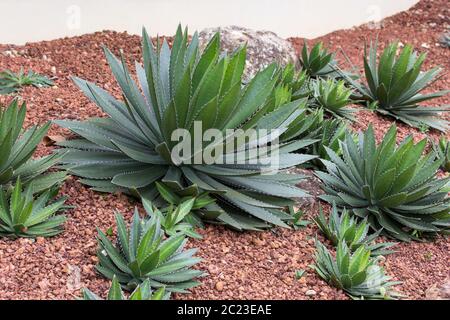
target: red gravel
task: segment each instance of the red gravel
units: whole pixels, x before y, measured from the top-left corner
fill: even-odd
[[[318,230],[313,224],[299,231],[276,229],[264,232],[237,233],[217,226],[210,226],[199,232],[204,236],[204,240],[192,240],[189,245],[198,248],[203,261],[198,267],[210,275],[202,279],[202,285],[192,290],[193,294],[176,297],[191,299],[346,299],[343,293],[329,286],[308,268],[314,251],[314,238]],[[70,178],[61,191],[70,197],[68,203],[76,207],[69,211],[64,233],[54,238],[31,240],[0,240],[0,299],[71,299],[78,296],[80,287],[86,286],[97,293],[104,294],[110,283],[95,272],[96,256],[96,226],[104,230],[114,225],[113,212],[117,209],[128,216],[136,202],[121,195],[102,195],[89,190],[74,179]],[[69,76],[75,75],[100,84],[119,97],[120,92],[109,70],[101,48],[103,44],[117,52],[123,48],[129,62],[140,58],[140,38],[123,33],[106,31],[83,36],[28,44],[24,46],[0,45],[0,68],[17,70],[22,66],[47,75],[57,77],[53,88],[38,89],[30,87],[21,91],[20,95],[28,104],[27,125],[63,118],[78,119],[102,115],[98,108],[87,100],[70,81]],[[360,66],[364,40],[378,35],[380,42],[395,39],[413,44],[421,51],[425,50],[421,45],[426,42],[430,47],[426,68],[439,65],[450,71],[449,50],[436,45],[439,37],[449,24],[448,2],[427,0],[419,3],[409,11],[384,20],[382,29],[371,30],[364,26],[335,32],[310,42],[322,41],[333,50],[343,47],[353,63]],[[428,288],[442,285],[449,276],[449,238],[441,237],[430,243],[406,243],[398,246],[398,253],[387,257],[385,263],[388,273],[396,279],[405,282],[397,288],[410,299],[423,299]],[[365,128],[370,122],[375,125],[378,137],[390,126],[392,120],[367,111],[360,111],[354,129]],[[309,221],[317,213],[317,201],[301,203]],[[399,123],[400,138],[412,132],[419,139],[425,135]],[[450,77],[446,75],[429,90],[449,88]],[[314,194],[320,193],[318,183],[312,180],[307,183]],[[307,270],[306,275],[297,281],[294,273],[299,269]],[[53,127],[49,135],[67,135],[63,130]],[[49,153],[52,149],[41,145],[38,154]],[[437,104],[449,103],[448,96],[433,102]],[[295,38],[291,40],[298,49],[303,40]],[[6,103],[11,97],[0,96],[0,103]],[[314,290],[314,295],[306,295],[307,290]]]

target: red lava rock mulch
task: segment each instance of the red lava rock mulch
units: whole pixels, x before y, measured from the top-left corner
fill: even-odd
[[[190,241],[189,246],[198,248],[203,261],[198,267],[209,274],[190,295],[176,295],[178,299],[347,299],[346,295],[323,281],[307,266],[313,262],[314,240],[318,229],[311,223],[307,228],[298,231],[275,229],[263,232],[238,233],[218,226],[209,226],[200,232],[205,239]],[[64,233],[54,238],[31,240],[0,240],[0,299],[71,299],[79,296],[80,287],[87,287],[99,294],[104,294],[110,283],[95,272],[96,256],[96,226],[104,230],[114,225],[114,213],[116,209],[129,216],[136,202],[121,195],[104,195],[89,190],[78,182],[76,178],[69,178],[61,192],[69,196],[68,203],[76,208],[67,212],[68,219]],[[63,118],[80,119],[102,115],[99,109],[87,100],[71,81],[70,76],[75,75],[97,83],[119,97],[120,93],[104,58],[100,45],[106,45],[116,53],[122,47],[130,64],[136,59],[140,59],[140,38],[123,33],[105,31],[78,37],[33,43],[22,46],[0,45],[0,68],[16,71],[22,66],[55,78],[55,87],[40,89],[29,87],[21,91],[20,96],[28,103],[27,125]],[[437,45],[438,39],[449,25],[449,14],[446,1],[429,1],[422,1],[410,10],[384,20],[381,29],[372,30],[365,26],[335,32],[307,42],[312,43],[320,40],[333,50],[343,47],[352,62],[360,68],[364,39],[378,35],[380,43],[394,39],[414,44],[417,49],[429,52],[426,68],[439,64],[450,71],[449,50]],[[449,238],[439,237],[436,241],[428,243],[405,243],[398,246],[397,253],[387,257],[385,265],[392,278],[405,282],[396,288],[411,299],[423,299],[428,288],[442,285],[449,276]],[[360,111],[354,129],[362,129],[373,122],[379,137],[387,130],[392,120],[367,111]],[[305,218],[309,220],[318,213],[318,202],[311,201],[300,204],[307,213]],[[423,133],[399,123],[400,138],[411,132],[418,138],[424,137]],[[450,77],[446,74],[429,89],[434,90],[449,88]],[[54,126],[48,135],[64,135],[68,133]],[[308,270],[299,281],[294,277],[297,269]],[[42,145],[37,152],[41,155],[51,152],[51,148]],[[433,102],[441,105],[449,102],[447,96]],[[301,39],[290,39],[297,49],[302,43]],[[312,192],[317,195],[319,186],[311,182]],[[11,97],[0,96],[0,103],[5,104]],[[430,134],[437,137],[434,131]]]

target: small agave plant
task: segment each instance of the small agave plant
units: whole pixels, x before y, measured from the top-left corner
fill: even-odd
[[[345,207],[361,218],[365,218],[372,228],[376,231],[383,229],[381,233],[403,241],[417,239],[420,235],[445,231],[450,225],[450,199],[447,186],[450,178],[439,179],[435,177],[438,169],[441,164],[441,160],[435,159],[434,152],[423,155],[426,144],[426,139],[414,144],[413,137],[409,136],[396,146],[397,129],[394,124],[388,131],[379,145],[376,144],[374,132],[371,125],[365,132],[360,132],[357,143],[349,134],[341,144],[342,156],[337,155],[333,150],[326,148],[330,161],[322,160],[328,172],[316,172],[317,176],[324,182],[325,195],[319,197],[330,203],[335,203],[341,209]]]
[[[0,236],[16,238],[21,237],[33,238],[38,237],[50,237],[58,234],[62,232],[62,227],[66,219],[64,215],[56,215],[57,212],[64,209],[65,197],[53,201],[59,191],[56,186],[44,192],[36,197],[33,194],[33,184],[28,184],[24,191],[21,182],[18,178],[11,193],[0,189]]]
[[[311,110],[304,108],[295,121],[280,137],[281,141],[288,141],[291,139],[300,137],[303,142],[312,141],[312,143],[308,143],[303,150],[308,154],[318,156],[319,158],[313,159],[307,164],[303,166],[312,166],[315,168],[323,169],[324,167],[320,159],[324,159],[329,160],[325,147],[332,149],[336,154],[340,154],[340,141],[344,140],[347,130],[347,125],[342,119],[325,119],[323,109],[317,109]]]
[[[419,56],[409,44],[405,46],[397,58],[397,53],[399,46],[397,41],[388,45],[381,55],[377,64],[377,42],[371,44],[368,55],[366,47],[364,59],[365,76],[367,83],[362,83],[344,75],[345,79],[362,95],[365,100],[379,112],[393,117],[413,127],[422,128],[426,125],[446,133],[450,128],[449,122],[440,118],[440,114],[450,110],[448,106],[435,107],[419,106],[421,102],[441,97],[447,94],[449,90],[440,91],[426,94],[420,92],[429,87],[438,77],[442,69],[437,67],[422,73],[421,68],[426,56],[425,52]]]
[[[309,137],[318,139],[319,141],[314,143],[310,146],[307,147],[307,153],[310,154],[319,156],[320,159],[313,159],[311,162],[317,168],[323,168],[323,164],[321,159],[329,160],[329,157],[326,151],[326,147],[332,150],[337,154],[341,154],[340,147],[340,141],[344,140],[346,134],[348,134],[347,127],[345,123],[339,119],[325,119],[322,123],[316,130],[311,133]]]
[[[347,118],[348,119],[354,121],[355,119],[353,115],[354,111],[353,109],[347,107],[351,102],[350,97],[352,93],[352,90],[346,87],[346,84],[344,80],[337,81],[331,78],[326,79],[320,79],[314,82],[314,94],[315,104],[322,108],[334,116],[337,117]]]
[[[168,292],[186,292],[190,288],[200,284],[194,279],[202,275],[202,271],[189,268],[201,261],[194,256],[196,249],[183,250],[187,240],[184,234],[177,234],[164,239],[164,232],[161,227],[159,218],[155,215],[150,219],[141,219],[136,208],[129,230],[127,229],[122,215],[116,213],[117,239],[115,245],[100,229],[98,233],[99,247],[97,255],[99,259],[97,269],[101,274],[110,279],[116,276],[119,283],[123,285],[127,290],[132,290],[148,279],[151,287],[156,288],[165,287]]]
[[[442,161],[441,168],[443,170],[446,172],[450,172],[450,141],[447,140],[445,136],[442,136],[437,144],[433,142],[433,148],[437,158],[441,160]]]
[[[309,82],[310,80],[304,71],[296,72],[293,64],[288,64],[283,68],[279,68],[278,73],[281,73],[279,80],[275,86],[272,94],[268,99],[266,103],[265,112],[269,113],[272,112],[280,107],[287,105],[291,102],[298,100],[302,103],[299,108],[303,108],[303,104],[307,102],[306,98],[310,96],[312,92]],[[295,123],[295,121],[291,121],[291,125]]]
[[[387,276],[382,267],[379,266],[376,258],[371,258],[371,251],[364,246],[360,246],[353,254],[344,241],[340,241],[337,246],[335,259],[328,250],[320,241],[316,240],[315,265],[311,266],[318,274],[321,278],[337,288],[343,290],[354,299],[395,299],[402,296],[391,288],[401,282],[391,281],[391,277]]]
[[[160,182],[155,182],[156,186],[159,192],[161,197],[156,199],[153,207],[162,206],[168,203],[170,205],[163,210],[165,216],[171,216],[174,214],[179,217],[184,216],[180,221],[183,221],[182,225],[188,226],[184,222],[188,223],[191,227],[197,227],[204,228],[204,224],[202,223],[202,219],[213,220],[221,214],[221,211],[214,212],[205,208],[216,201],[211,197],[208,192],[201,193],[194,197],[190,196],[180,196],[164,183]],[[147,209],[151,207],[151,202],[147,199],[143,198],[144,207]],[[197,233],[191,233],[190,237],[198,237]],[[193,199],[192,206],[189,204]],[[179,211],[180,208],[184,208],[183,210]],[[164,228],[164,222],[161,223]],[[187,230],[184,226],[183,229]]]
[[[311,51],[308,51],[308,47],[305,41],[301,52],[300,63],[302,68],[309,76],[314,78],[325,77],[331,77],[338,74],[336,70],[337,63],[332,53],[328,53],[322,42],[315,44]]]
[[[19,72],[15,73],[10,70],[6,70],[0,73],[0,94],[7,94],[12,93],[17,91],[24,86],[45,87],[52,86],[54,82],[47,77],[34,72],[35,71],[30,70],[26,74],[22,67]]]
[[[171,49],[165,40],[154,47],[147,33],[143,31],[143,66],[136,64],[136,72],[139,85],[135,83],[123,58],[118,60],[109,50],[105,49],[106,58],[123,93],[123,101],[118,100],[92,83],[76,78],[75,82],[85,94],[107,114],[107,118],[78,121],[56,120],[57,124],[79,135],[77,139],[60,143],[68,152],[62,161],[72,174],[82,177],[82,182],[100,191],[112,192],[122,190],[138,194],[152,202],[159,194],[155,182],[163,182],[181,196],[197,196],[206,191],[217,201],[206,206],[205,210],[215,213],[222,212],[213,220],[240,230],[258,230],[275,225],[287,227],[286,222],[293,218],[283,210],[292,202],[291,198],[308,196],[304,191],[296,187],[299,178],[282,172],[292,167],[306,162],[316,157],[293,152],[304,146],[302,141],[292,141],[281,146],[278,153],[279,162],[275,165],[271,160],[271,154],[261,152],[276,136],[254,137],[247,143],[234,143],[234,148],[228,148],[230,140],[245,139],[247,129],[260,129],[283,132],[295,119],[302,101],[296,100],[281,106],[269,113],[267,101],[279,79],[278,67],[274,64],[261,71],[246,85],[241,84],[246,55],[245,47],[239,48],[231,56],[220,53],[220,42],[218,32],[202,52],[199,48],[197,32],[188,42],[188,33],[179,27]],[[189,137],[182,141],[184,146],[190,145],[190,155],[174,159],[179,141],[174,141],[171,134],[183,128],[189,132]],[[226,139],[198,144],[194,141],[204,134],[207,129],[217,129]],[[214,160],[207,163],[202,156],[207,152]],[[240,163],[230,160],[242,156],[246,159]],[[197,124],[201,124],[200,132],[194,132]],[[254,151],[258,154],[257,158],[249,157]],[[234,131],[230,136],[228,130]]]
[[[143,205],[147,214],[151,218],[156,217],[160,220],[162,228],[167,235],[172,236],[179,234],[184,234],[190,237],[199,239],[203,238],[198,233],[194,231],[194,225],[189,221],[188,216],[191,215],[196,201],[196,198],[190,198],[180,203],[179,205],[175,206],[171,204],[167,207],[160,210],[147,199],[143,199]]]
[[[359,222],[344,208],[341,215],[338,213],[338,209],[334,203],[332,209],[328,222],[325,217],[321,207],[319,215],[314,220],[316,224],[323,234],[331,241],[334,246],[338,246],[339,242],[344,241],[351,251],[356,251],[359,247],[364,246],[370,251],[373,257],[390,254],[395,252],[387,249],[395,245],[393,242],[375,243],[375,239],[379,236],[381,230],[369,235],[368,234],[370,226],[365,219]]]
[[[310,78],[305,70],[297,72],[293,63],[289,63],[281,70],[281,74],[279,82],[279,85],[288,88],[292,98],[289,101],[295,100],[308,97],[312,92],[309,86]]]
[[[294,122],[289,126],[287,130],[283,132],[279,139],[283,142],[292,141],[298,139],[302,141],[307,141],[308,144],[304,145],[307,147],[318,141],[318,133],[324,121],[324,115],[323,110],[319,109],[310,110],[310,109],[306,107],[306,102],[301,106],[303,106],[296,118]]]
[[[62,155],[54,154],[37,159],[31,159],[34,152],[37,146],[47,133],[50,127],[50,123],[47,123],[41,127],[34,126],[24,131],[22,129],[26,113],[26,107],[25,102],[19,106],[18,100],[13,100],[7,108],[3,110],[0,106],[0,189],[11,188],[15,180],[20,176],[21,182],[26,185],[33,180],[33,194],[49,188],[65,179],[66,173],[62,172],[44,173],[49,169],[56,164],[61,159]]]
[[[107,296],[105,300],[167,300],[169,299],[170,294],[166,293],[164,287],[159,288],[157,291],[153,292],[148,279],[141,284],[137,286],[133,292],[127,297],[122,290],[120,284],[114,275],[110,289]],[[83,296],[83,300],[104,300],[100,297],[85,287],[82,291]]]

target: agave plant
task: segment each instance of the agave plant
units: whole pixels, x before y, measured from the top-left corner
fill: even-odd
[[[392,242],[376,243],[374,241],[380,234],[381,230],[369,235],[369,225],[366,220],[358,221],[350,215],[348,211],[344,208],[340,216],[336,206],[333,202],[332,210],[328,222],[325,217],[321,208],[318,216],[314,220],[318,227],[326,237],[326,238],[330,240],[334,246],[337,246],[340,241],[344,241],[351,251],[356,251],[360,246],[364,246],[371,252],[371,256],[377,256],[390,254],[394,252],[390,250],[387,250],[396,244]]]
[[[298,101],[299,105],[299,109],[295,114],[295,119],[291,121],[286,131],[292,134],[292,130],[304,132],[308,129],[304,126],[306,119],[314,116],[307,112],[308,100],[313,92],[310,87],[310,80],[305,71],[296,72],[294,66],[291,62],[283,68],[279,68],[280,77],[273,91],[273,94],[269,97],[265,108],[268,113],[273,112],[278,109],[287,106],[294,101]],[[281,139],[285,142],[297,138],[301,135],[299,134],[287,139]],[[284,133],[282,135],[286,136]]]
[[[425,72],[421,72],[422,65],[426,57],[425,53],[418,55],[409,44],[405,46],[397,58],[398,42],[391,43],[385,48],[377,65],[377,43],[370,46],[368,57],[365,48],[364,65],[367,84],[361,83],[347,76],[343,77],[373,106],[375,105],[378,112],[391,116],[411,126],[420,128],[426,126],[445,132],[450,129],[449,122],[438,117],[441,112],[446,112],[450,110],[448,106],[437,107],[419,106],[421,102],[441,97],[447,94],[448,90],[441,91],[425,94],[420,93],[432,84],[437,78],[442,69],[437,67]]]
[[[338,75],[336,69],[337,63],[332,53],[328,53],[328,49],[324,48],[322,41],[314,45],[310,52],[308,51],[308,47],[305,41],[303,46],[301,54],[300,63],[302,68],[309,76],[314,78],[323,77],[332,77]]]
[[[309,87],[310,78],[305,70],[297,72],[293,63],[288,63],[285,67],[281,69],[281,74],[280,76],[279,85],[288,88],[291,94],[291,100],[290,101],[308,97],[311,93],[311,89]]]
[[[322,109],[317,109],[311,110],[305,106],[307,106],[306,101],[304,101],[300,110],[296,117],[295,121],[291,123],[287,130],[281,134],[280,139],[282,142],[286,142],[295,140],[299,139],[303,141],[308,141],[307,146],[311,146],[313,142],[318,142],[318,135],[317,133],[320,129],[324,121],[324,114]]]
[[[340,146],[339,141],[344,140],[347,130],[345,122],[340,119],[325,119],[323,109],[319,109],[309,110],[305,108],[296,119],[280,137],[281,141],[288,141],[291,139],[300,139],[305,142],[309,141],[307,146],[303,149],[305,153],[318,156],[319,158],[311,160],[306,166],[311,165],[316,168],[323,168],[323,165],[320,159],[330,160],[324,147],[330,148],[338,154],[340,154]]]
[[[182,215],[184,216],[183,221],[191,225],[191,227],[197,227],[204,228],[203,219],[210,221],[215,219],[224,211],[214,211],[206,209],[207,206],[214,203],[215,199],[210,196],[208,192],[203,192],[195,196],[180,196],[164,183],[160,182],[155,182],[156,186],[161,196],[154,201],[155,207],[162,206],[167,203],[171,205],[163,209],[165,216],[170,212],[174,213],[178,210],[172,212],[174,208],[178,208],[184,203],[189,203],[190,200],[194,199],[192,206],[189,211]],[[147,199],[143,198],[142,201],[145,203],[152,203]],[[197,237],[194,232],[189,235],[192,236]]]
[[[34,197],[32,184],[30,184],[23,190],[21,181],[18,179],[11,194],[8,192],[0,189],[0,235],[13,238],[22,237],[34,238],[35,237],[48,237],[53,236],[62,232],[62,227],[66,219],[64,215],[56,215],[57,212],[64,209],[65,196],[54,201],[59,189],[55,187],[44,192],[36,197]]]
[[[122,63],[106,48],[105,53],[114,75],[123,92],[124,101],[119,101],[92,83],[76,78],[75,82],[87,96],[108,114],[107,118],[84,121],[56,121],[56,123],[77,133],[80,138],[59,144],[69,150],[63,161],[72,174],[85,178],[81,181],[97,190],[110,192],[120,189],[136,191],[145,198],[153,200],[158,194],[155,182],[162,182],[182,196],[196,196],[206,191],[216,199],[216,203],[210,204],[205,209],[211,212],[222,212],[216,219],[237,229],[260,229],[271,225],[286,226],[285,220],[292,218],[282,209],[291,203],[290,198],[306,196],[305,192],[295,187],[299,177],[283,174],[283,170],[310,160],[313,156],[293,153],[303,143],[295,140],[279,147],[279,164],[265,162],[272,156],[259,153],[261,146],[267,146],[276,136],[255,138],[247,143],[227,149],[236,140],[245,136],[247,129],[282,131],[294,120],[301,101],[294,101],[267,113],[267,100],[279,78],[276,65],[271,65],[257,74],[248,84],[242,87],[242,74],[245,62],[245,47],[239,48],[230,56],[220,54],[218,33],[212,38],[202,53],[199,49],[197,32],[188,43],[188,33],[178,28],[171,50],[165,40],[161,46],[158,39],[156,50],[144,28],[143,35],[143,67],[137,62],[136,69],[140,87],[134,82],[122,57]],[[208,129],[216,129],[227,138],[202,144],[197,142]],[[174,160],[174,153],[179,154],[179,140],[183,140],[183,146],[190,146],[187,151],[190,155],[181,157]],[[236,163],[235,158],[250,152],[258,150],[256,158],[244,157],[244,163]],[[207,163],[201,155],[219,149],[213,156],[213,161]],[[174,141],[171,136],[182,128],[186,134]]]
[[[176,206],[172,204],[167,207],[160,210],[147,199],[143,199],[143,205],[147,214],[150,218],[157,216],[160,221],[162,228],[167,235],[173,236],[179,234],[184,234],[194,238],[201,239],[202,237],[194,231],[194,223],[191,223],[192,220],[188,219],[189,215],[192,215],[194,210],[194,206],[197,200],[196,198],[190,198],[181,202]]]
[[[311,222],[305,219],[304,218],[305,212],[299,208],[295,208],[294,206],[290,206],[289,209],[291,213],[294,218],[292,222],[290,223],[293,229],[296,230],[307,227]]]
[[[19,72],[15,73],[10,70],[6,70],[0,73],[0,94],[8,94],[14,92],[18,90],[24,86],[47,87],[53,85],[53,81],[46,77],[35,72],[31,70],[25,73],[22,67]]]
[[[337,246],[335,259],[328,250],[320,241],[316,240],[316,244],[315,263],[312,267],[318,274],[322,278],[330,284],[338,288],[343,290],[353,298],[372,299],[394,299],[400,297],[400,294],[392,290],[392,286],[400,284],[400,282],[391,281],[391,277],[387,276],[382,268],[377,264],[377,259],[371,258],[371,252],[364,246],[360,246],[353,254],[344,241],[340,241]]]
[[[141,284],[137,286],[133,292],[127,297],[125,296],[117,279],[117,277],[113,276],[112,283],[107,296],[106,300],[168,300],[170,294],[166,294],[164,287],[159,288],[157,291],[153,292],[148,279]],[[100,297],[85,287],[82,291],[83,296],[83,300],[104,300]]]
[[[338,119],[325,119],[317,129],[312,132],[309,137],[318,139],[319,141],[312,144],[313,145],[308,146],[307,153],[314,155],[318,155],[320,159],[313,159],[311,162],[318,168],[323,168],[323,163],[319,160],[322,159],[329,160],[325,147],[327,147],[334,151],[337,154],[341,154],[340,147],[340,141],[344,140],[346,134],[350,134],[347,130],[346,124],[342,121]]]
[[[450,172],[450,141],[447,140],[445,136],[442,136],[437,144],[433,142],[433,148],[437,158],[441,160],[441,169],[445,171],[446,172]]]
[[[343,80],[337,81],[331,78],[326,79],[320,79],[314,82],[314,92],[315,104],[321,107],[326,111],[336,117],[342,117],[354,121],[355,119],[353,115],[354,110],[347,107],[351,102],[350,97],[352,93],[351,89],[347,88]]]
[[[151,219],[141,219],[136,208],[128,231],[122,214],[116,214],[117,238],[115,246],[101,230],[98,231],[99,248],[98,253],[99,263],[96,268],[101,274],[110,279],[116,276],[118,281],[129,291],[148,279],[151,287],[157,288],[164,287],[170,292],[188,292],[185,290],[199,284],[194,279],[202,275],[202,271],[190,269],[190,267],[198,263],[201,259],[194,257],[196,249],[183,250],[187,240],[183,234],[172,235],[165,240],[158,216],[154,215]]]
[[[54,154],[38,159],[31,159],[32,156],[38,144],[46,134],[50,126],[50,122],[40,127],[34,126],[23,132],[22,128],[26,112],[25,102],[19,107],[17,100],[13,100],[5,110],[0,109],[0,189],[9,188],[13,182],[20,176],[22,183],[27,184],[33,180],[33,193],[43,191],[60,182],[64,179],[66,174],[63,172],[58,172],[43,174],[61,159],[61,155]]]
[[[337,155],[333,150],[326,148],[331,161],[323,160],[328,172],[317,172],[318,177],[324,182],[326,195],[322,195],[321,199],[331,203],[335,202],[338,207],[351,209],[354,214],[360,217],[365,218],[374,230],[383,229],[382,233],[403,241],[407,241],[416,237],[421,233],[433,233],[445,230],[449,226],[450,210],[450,200],[446,186],[450,178],[440,179],[435,178],[436,173],[442,161],[434,158],[434,152],[421,156],[427,143],[424,139],[415,145],[412,136],[405,138],[396,148],[396,126],[392,125],[380,144],[376,145],[372,125],[364,133],[360,132],[358,143],[348,135],[341,144],[342,156]]]

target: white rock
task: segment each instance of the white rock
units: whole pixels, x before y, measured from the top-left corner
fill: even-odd
[[[247,43],[247,56],[246,67],[244,73],[244,80],[247,80],[257,73],[261,69],[275,61],[282,65],[284,65],[291,61],[296,62],[297,59],[295,51],[290,42],[277,36],[275,33],[268,31],[258,31],[236,26],[220,27],[221,45],[222,50],[228,53],[232,53],[237,48]],[[200,45],[204,48],[209,40],[220,28],[207,28],[201,31],[199,34]]]
[[[307,290],[305,293],[306,296],[312,296],[316,295],[316,291],[314,290]]]
[[[6,56],[9,57],[14,57],[14,55],[12,51],[10,50],[6,50],[2,53]]]

